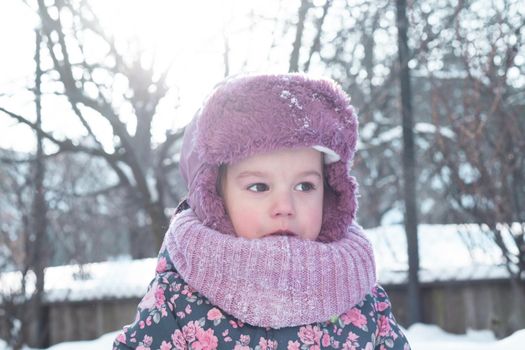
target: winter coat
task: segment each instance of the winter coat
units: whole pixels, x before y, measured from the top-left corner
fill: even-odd
[[[381,286],[376,285],[363,301],[346,312],[324,322],[277,329],[257,327],[245,323],[227,314],[210,302],[187,284],[175,269],[165,249],[160,253],[155,277],[139,305],[135,321],[130,325],[125,327],[114,342],[113,350],[138,349],[144,350],[201,349],[261,349],[349,349],[384,350],[388,349],[403,350],[410,349],[402,330],[395,320],[387,294]]]

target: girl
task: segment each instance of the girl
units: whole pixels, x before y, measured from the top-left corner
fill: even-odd
[[[218,86],[185,131],[179,167],[188,186],[188,199],[180,205],[172,220],[160,252],[155,277],[139,306],[135,322],[126,327],[114,342],[114,349],[369,349],[410,349],[407,341],[393,317],[387,295],[376,283],[375,268],[371,245],[355,222],[357,183],[349,173],[357,142],[357,117],[345,93],[334,82],[298,74],[241,76],[227,80]]]

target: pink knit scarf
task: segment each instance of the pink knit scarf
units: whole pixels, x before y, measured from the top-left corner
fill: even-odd
[[[220,233],[202,224],[192,210],[188,209],[178,214],[171,223],[164,243],[177,270],[188,284],[207,298],[213,304],[242,321],[255,326],[277,328],[302,325],[329,320],[333,315],[340,315],[362,300],[376,282],[375,267],[371,245],[359,226],[351,225],[342,239],[331,243],[303,240],[294,237],[280,236],[250,240]]]

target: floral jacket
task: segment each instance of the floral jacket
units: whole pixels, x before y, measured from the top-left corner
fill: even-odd
[[[411,349],[392,313],[387,293],[377,284],[361,303],[342,314],[324,322],[300,326],[277,329],[257,327],[244,323],[225,313],[188,285],[173,267],[165,249],[159,256],[156,276],[139,305],[135,321],[130,326],[125,326],[114,342],[113,350],[135,349],[140,350],[165,350],[186,349],[209,350],[215,349],[256,350],[285,349],[292,350],[309,350],[326,349],[406,350]]]

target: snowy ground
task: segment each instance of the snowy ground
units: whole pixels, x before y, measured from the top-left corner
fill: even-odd
[[[435,326],[431,325],[415,324],[406,331],[413,350],[516,350],[523,349],[523,344],[525,344],[525,329],[520,330],[507,338],[497,341],[491,331],[470,331],[464,335],[454,335],[446,332]],[[90,350],[111,349],[111,345],[118,332],[114,332],[105,335],[95,340],[91,341],[70,342],[58,344],[49,348],[48,350]],[[0,341],[0,350],[8,350],[4,342]],[[23,348],[26,350],[37,350],[35,349]]]

